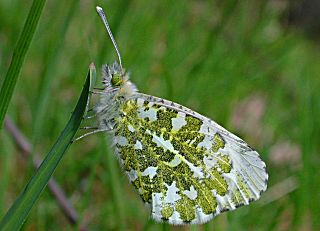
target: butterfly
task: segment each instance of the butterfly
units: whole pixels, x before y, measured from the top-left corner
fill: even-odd
[[[261,159],[258,153],[240,138],[225,129],[212,120],[182,105],[157,97],[140,93],[137,88],[129,79],[129,75],[122,66],[121,57],[102,8],[96,7],[97,11],[103,21],[117,53],[119,62],[115,62],[111,65],[103,65],[102,69],[104,90],[100,93],[99,102],[95,105],[94,110],[98,123],[98,131],[106,131],[110,134],[115,153],[129,180],[138,192],[144,203],[149,205],[151,209],[151,217],[157,221],[164,221],[174,225],[191,224],[201,224],[207,222],[220,213],[238,208],[260,198],[261,193],[267,189],[268,176],[265,163]]]

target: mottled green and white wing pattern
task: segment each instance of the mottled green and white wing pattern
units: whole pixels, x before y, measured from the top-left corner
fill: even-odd
[[[257,152],[252,149],[242,140],[229,132],[211,120],[181,105],[155,97],[137,93],[130,99],[121,104],[118,117],[115,118],[115,127],[113,135],[113,142],[115,146],[115,150],[131,182],[138,191],[143,201],[151,206],[152,216],[156,221],[166,221],[172,224],[200,224],[206,222],[222,212],[234,209],[242,205],[246,205],[259,198],[261,193],[266,190],[268,177],[265,164],[260,158]]]

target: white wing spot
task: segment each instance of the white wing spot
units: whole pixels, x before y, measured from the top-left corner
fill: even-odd
[[[210,150],[212,147],[212,143],[213,143],[212,139],[213,138],[207,135],[205,135],[205,137],[203,141],[199,143],[197,147],[201,148],[202,147],[207,148],[205,149]]]
[[[164,140],[162,136],[160,136],[160,137],[155,134],[153,134],[153,137],[152,141],[156,143],[159,147],[163,147],[163,148],[167,149],[172,152],[177,153],[177,152],[174,148],[170,141],[168,140]]]
[[[172,118],[172,130],[178,131],[180,128],[187,124],[186,120],[185,119],[185,113],[180,112],[178,113],[176,118]]]
[[[142,174],[142,176],[149,176],[151,180],[152,178],[153,180],[153,177],[157,174],[156,170],[157,172],[158,167],[149,167],[147,168],[146,168]]]
[[[194,187],[193,184],[190,188],[190,190],[185,190],[184,193],[186,196],[192,200],[195,200],[197,197],[197,192]]]
[[[139,99],[138,97],[137,102],[138,107],[142,107],[143,106],[144,100],[140,98]]]
[[[137,140],[134,146],[135,149],[139,149],[142,150],[143,148],[142,143],[141,142]]]
[[[135,130],[133,126],[129,124],[128,126],[128,130],[132,132],[136,131]]]
[[[175,167],[179,165],[181,162],[181,158],[177,155],[175,155],[174,159],[169,162],[169,166],[171,167]]]
[[[126,138],[122,136],[115,136],[114,139],[115,143],[120,145],[121,146],[126,146],[128,143],[127,138]]]
[[[174,181],[169,187],[167,184],[167,191],[165,199],[166,204],[167,203],[174,203],[180,199],[181,199],[181,196],[176,192],[179,192],[179,190],[176,186],[176,182]]]
[[[204,156],[203,161],[207,169],[210,169],[216,165],[217,161],[217,159],[212,157],[211,155],[207,156]]]
[[[139,117],[144,118],[149,118],[151,122],[152,121],[158,120],[157,119],[157,110],[153,108],[148,109],[150,110],[145,111],[143,110],[145,109],[141,108],[138,113]]]
[[[186,161],[186,163],[194,174],[194,177],[197,178],[201,179],[204,178],[204,173],[203,175],[202,168],[200,167],[196,167],[192,164],[190,162]]]

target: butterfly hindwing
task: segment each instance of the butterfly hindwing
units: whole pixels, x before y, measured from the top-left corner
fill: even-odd
[[[175,103],[155,97],[137,93],[134,97],[124,102],[119,109],[119,115],[115,120],[115,129],[113,140],[117,154],[131,182],[138,191],[143,201],[151,205],[152,217],[156,220],[161,221],[165,220],[172,224],[198,223],[204,223],[219,213],[237,208],[259,198],[261,192],[266,190],[267,175],[264,162],[260,160],[258,153],[250,148],[246,143],[211,120],[187,108]]]

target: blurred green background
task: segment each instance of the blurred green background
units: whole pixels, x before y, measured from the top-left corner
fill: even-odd
[[[91,230],[320,230],[320,142],[320,63],[319,40],[316,20],[308,10],[304,15],[304,9],[316,10],[317,1],[292,2],[285,0],[266,1],[262,0],[226,1],[184,0],[170,1],[112,0],[104,1],[67,1],[47,1],[27,56],[7,114],[30,142],[33,153],[43,154],[47,153],[66,123],[80,93],[90,63],[94,62],[99,70],[102,63],[112,63],[116,58],[116,53],[95,10],[96,4],[104,8],[121,53],[124,67],[131,72],[131,79],[142,92],[175,101],[206,115],[244,139],[259,151],[266,162],[269,174],[269,187],[260,200],[232,212],[221,214],[206,225],[178,227],[155,223],[149,219],[149,212],[122,172],[113,153],[109,150],[106,136],[100,133],[73,144],[53,175],[79,214],[77,225],[71,225],[57,204],[56,200],[47,188],[31,213],[22,230],[82,230]],[[0,133],[0,218],[5,213],[34,172],[31,159],[25,159],[6,130]],[[31,4],[31,1],[1,0],[0,5],[0,85],[9,66],[13,50]]]

